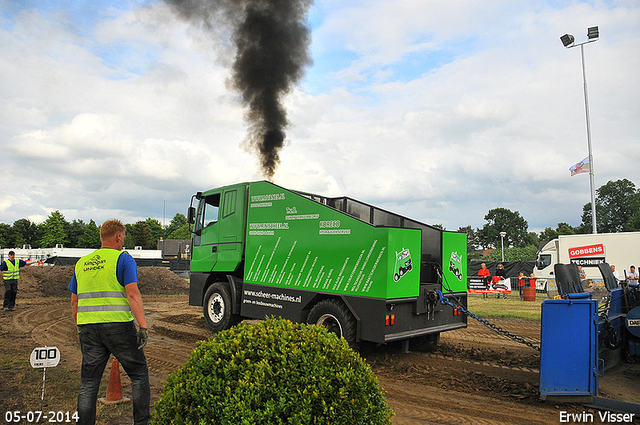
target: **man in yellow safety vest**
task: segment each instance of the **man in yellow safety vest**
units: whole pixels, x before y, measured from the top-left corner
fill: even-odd
[[[100,227],[101,248],[77,261],[70,284],[72,317],[78,331],[82,354],[81,387],[79,391],[77,407],[79,419],[77,424],[95,424],[97,395],[103,372],[111,354],[118,360],[131,380],[133,405],[133,417],[135,425],[147,425],[150,419],[150,387],[147,362],[143,349],[148,339],[147,326],[142,301],[137,282],[137,269],[135,261],[128,253],[122,251],[126,229],[119,220],[108,220]],[[134,317],[140,328],[136,330]]]
[[[0,265],[0,269],[3,273],[3,277],[5,290],[3,305],[3,310],[8,311],[14,311],[16,298],[18,289],[19,276],[20,268],[32,263],[31,261],[15,260],[15,251],[9,251],[8,255],[8,259],[4,260]]]

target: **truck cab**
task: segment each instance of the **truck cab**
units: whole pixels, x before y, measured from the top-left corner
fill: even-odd
[[[236,271],[243,259],[246,216],[245,208],[246,188],[242,185],[235,185],[209,191],[195,195],[199,202],[195,216],[192,241],[193,249],[191,264],[191,272],[215,273],[220,272],[226,273]],[[194,215],[193,211],[190,215]]]

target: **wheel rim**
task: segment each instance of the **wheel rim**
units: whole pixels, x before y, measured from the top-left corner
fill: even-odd
[[[220,294],[217,293],[210,297],[208,305],[208,310],[209,316],[212,322],[217,323],[223,319],[225,311],[224,300]]]
[[[339,338],[343,336],[343,333],[341,325],[338,319],[334,316],[330,314],[323,314],[317,321],[316,325],[326,328],[330,332],[336,334]]]

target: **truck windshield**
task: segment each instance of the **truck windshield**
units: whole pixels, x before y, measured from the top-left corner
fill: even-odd
[[[542,254],[541,256],[540,254],[536,267],[540,270],[544,269],[545,268],[551,264],[551,255],[549,254]]]

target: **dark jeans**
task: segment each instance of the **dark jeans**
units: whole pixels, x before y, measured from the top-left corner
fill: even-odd
[[[144,351],[137,348],[137,332],[133,321],[121,323],[87,324],[81,326],[80,339],[82,355],[81,386],[79,393],[77,407],[79,418],[78,424],[94,424],[96,417],[96,404],[99,387],[105,367],[111,354],[118,360],[131,380],[132,386],[133,416],[135,424],[148,424],[150,417],[150,386],[148,372],[148,368]]]
[[[15,308],[15,302],[18,290],[18,279],[13,279],[11,280],[4,280],[5,291],[3,304],[3,308]]]

